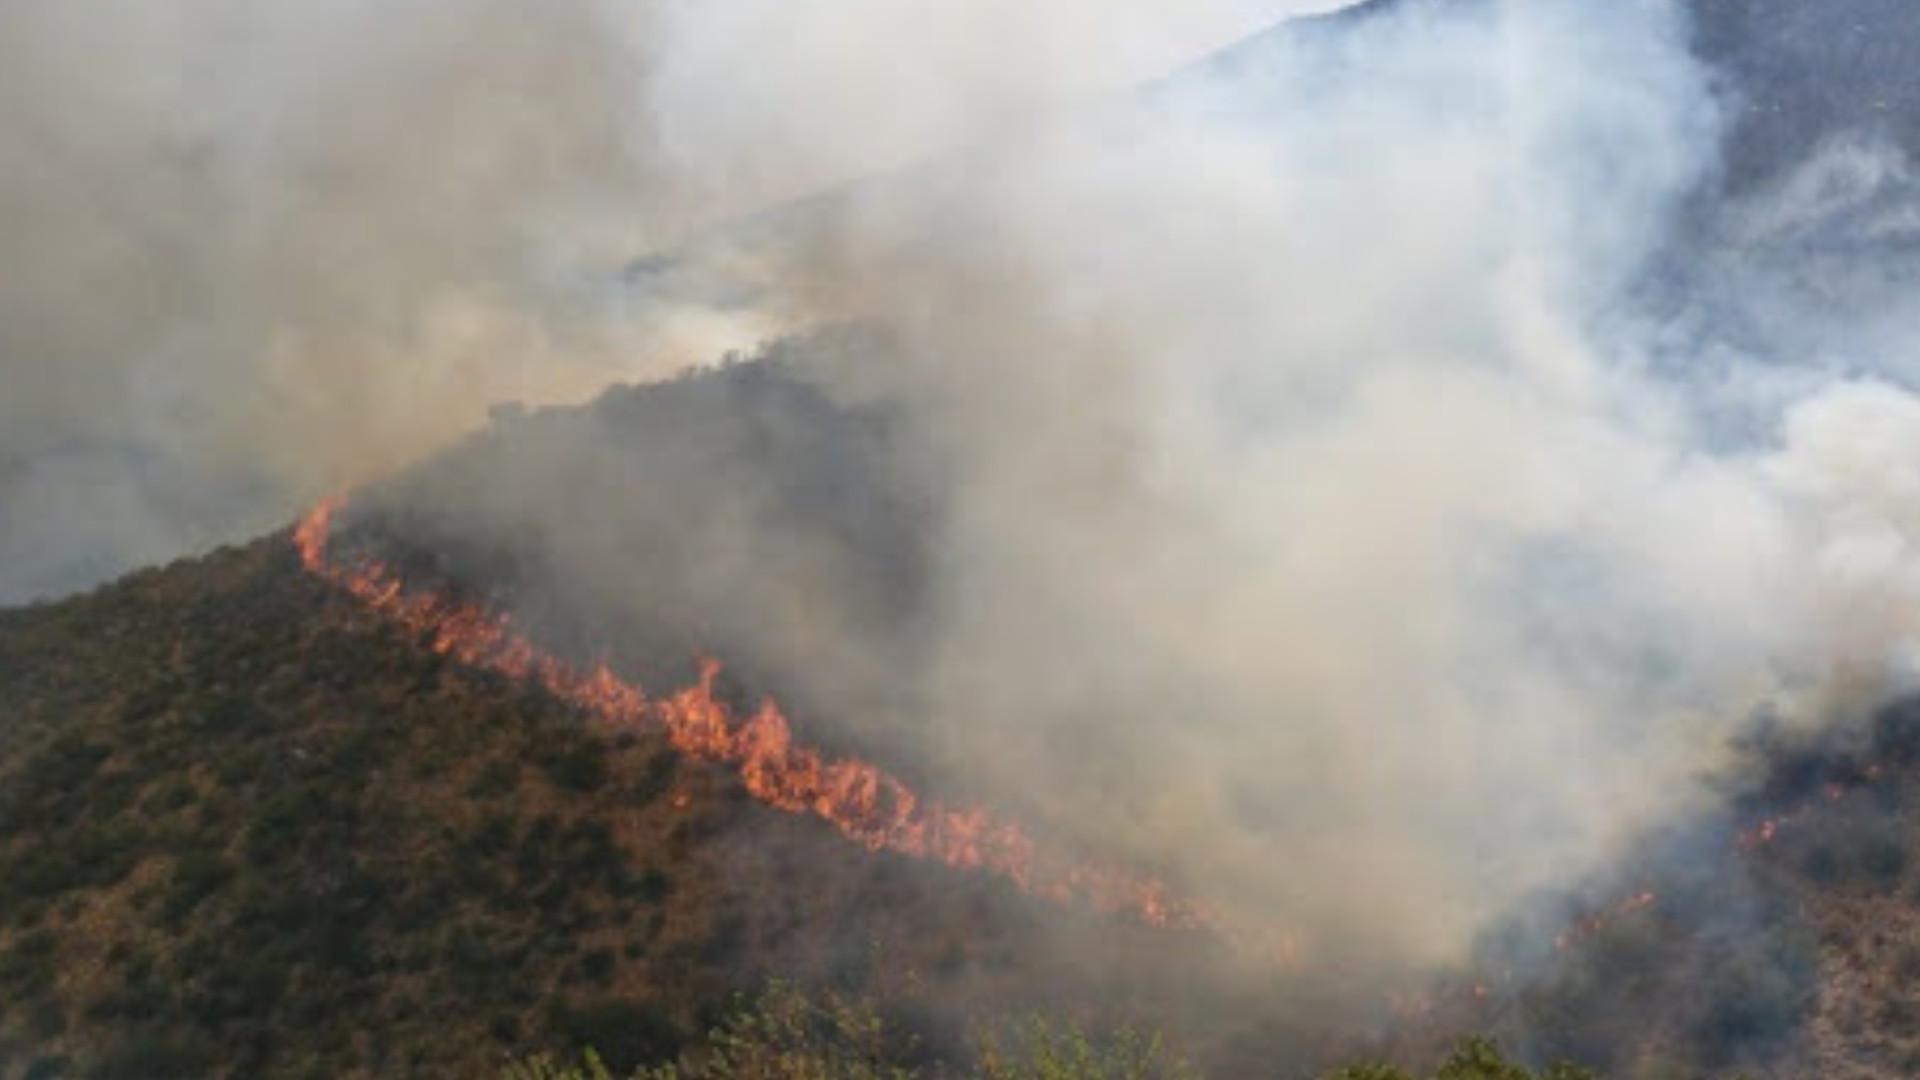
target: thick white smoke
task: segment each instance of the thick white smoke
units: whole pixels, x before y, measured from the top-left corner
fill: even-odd
[[[1913,495],[1898,485],[1913,399],[1891,382],[1849,382],[1822,356],[1753,353],[1728,312],[1642,310],[1635,300],[1653,261],[1700,258],[1669,243],[1683,212],[1707,215],[1722,234],[1813,227],[1863,190],[1902,173],[1882,156],[1810,164],[1846,180],[1798,177],[1723,209],[1684,203],[1714,183],[1723,116],[1676,4],[1411,4],[1335,38],[1269,42],[1263,57],[1187,74],[1136,107],[1025,129],[1018,147],[987,149],[851,195],[831,228],[766,253],[767,295],[798,310],[878,320],[904,343],[898,367],[836,371],[842,392],[908,400],[959,476],[955,513],[941,550],[936,656],[914,678],[928,729],[953,767],[1135,857],[1174,862],[1203,893],[1234,898],[1352,960],[1357,943],[1396,958],[1448,958],[1505,902],[1598,864],[1623,837],[1700,799],[1697,781],[1756,707],[1819,724],[1894,689],[1909,645]],[[1768,310],[1814,345],[1847,332],[1802,296]],[[1718,272],[1792,291],[1782,267],[1735,259]],[[1898,370],[1897,336],[1879,335],[1872,363]],[[1671,326],[1687,321],[1699,335],[1676,357]],[[1745,285],[1719,281],[1738,312]]]
[[[623,319],[609,273],[632,253],[671,245],[687,231],[992,128],[1010,112],[1043,112],[1154,72],[1287,11],[1285,0],[1139,5],[1109,17],[1098,4],[841,4],[831,10],[746,2],[690,6],[659,0],[299,2],[266,6],[217,0],[75,5],[5,0],[0,15],[0,357],[0,603],[57,594],[141,564],[261,531],[320,493],[397,466],[479,424],[490,400],[579,400],[615,379],[661,375],[763,333],[735,310],[721,324],[699,307],[650,308],[644,322]]]
[[[28,32],[0,35],[0,219],[17,224],[0,281],[0,598],[46,591],[286,515],[294,501],[405,459],[472,425],[492,397],[565,398],[807,322],[869,319],[900,345],[896,362],[821,364],[833,393],[899,405],[956,486],[937,552],[931,655],[895,673],[917,729],[962,788],[992,791],[1093,846],[1175,869],[1187,882],[1346,958],[1449,959],[1504,902],[1593,865],[1628,831],[1679,809],[1746,711],[1765,703],[1812,724],[1902,684],[1911,666],[1920,525],[1910,347],[1884,261],[1805,262],[1805,238],[1911,232],[1906,161],[1873,143],[1835,143],[1797,174],[1706,215],[1693,231],[1769,258],[1709,257],[1680,313],[1640,303],[1649,260],[1700,258],[1668,244],[1687,194],[1712,187],[1723,116],[1676,5],[1657,0],[1411,3],[1341,33],[1286,39],[1101,107],[1072,108],[1254,23],[1250,5],[949,3],[469,4],[32,6],[5,9]],[[836,179],[885,173],[949,144],[965,148],[741,229],[723,222]],[[672,252],[616,290],[609,270],[632,251]]]

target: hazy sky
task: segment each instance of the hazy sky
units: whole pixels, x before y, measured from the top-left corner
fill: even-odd
[[[614,326],[593,308],[610,270],[699,226],[1021,124],[1159,72],[1291,12],[1326,6],[1297,0],[1054,0],[733,0],[695,5],[658,0],[299,1],[264,6],[240,0],[106,0],[85,4],[0,2],[0,357],[0,604],[63,593],[135,567],[273,528],[317,495],[397,467],[477,424],[492,400],[580,400],[611,381],[661,375],[732,344],[730,332],[693,316]]]

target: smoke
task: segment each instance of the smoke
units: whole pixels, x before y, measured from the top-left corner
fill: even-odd
[[[1670,7],[1549,4],[1498,12],[1476,6],[1376,19],[1332,44],[1273,42],[1264,64],[1192,75],[1135,111],[1035,135],[1022,155],[966,162],[931,212],[884,193],[790,272],[824,302],[884,323],[903,341],[904,363],[880,372],[841,373],[863,393],[905,397],[955,463],[950,526],[940,542],[934,644],[921,691],[928,732],[955,767],[1138,859],[1173,862],[1202,894],[1232,897],[1346,957],[1447,958],[1489,910],[1592,861],[1618,832],[1674,807],[1727,721],[1771,686],[1774,613],[1766,592],[1789,541],[1747,464],[1697,457],[1665,391],[1634,376],[1628,342],[1600,339],[1598,326],[1660,236],[1668,208],[1710,169],[1716,112]],[[1703,515],[1729,538],[1719,551],[1698,543]]]
[[[1089,119],[1026,125],[1016,146],[983,148],[855,191],[818,216],[745,242],[759,295],[788,314],[875,322],[897,343],[889,364],[820,362],[817,373],[842,400],[902,408],[951,483],[934,551],[925,655],[903,671],[916,733],[944,768],[1064,829],[1288,927],[1343,968],[1455,960],[1492,912],[1602,864],[1639,830],[1702,805],[1700,783],[1756,708],[1811,726],[1857,715],[1910,683],[1913,493],[1902,483],[1913,429],[1895,287],[1861,288],[1897,265],[1862,243],[1900,234],[1910,210],[1897,149],[1841,143],[1736,196],[1722,193],[1719,152],[1732,121],[1676,5],[1559,3],[1398,5],[1332,33],[1275,34]],[[1826,238],[1830,267],[1804,260],[1806,236]],[[684,11],[690,37],[727,31]],[[1870,311],[1829,312],[1829,290]]]
[[[1390,4],[1331,29],[1271,34],[1123,100],[1070,108],[1162,69],[1253,22],[1250,6],[949,3],[436,5],[24,9],[0,51],[6,118],[0,213],[13,229],[0,303],[9,392],[0,403],[0,596],[51,591],[284,517],[291,502],[403,462],[474,425],[489,399],[565,400],[788,328],[856,320],[878,328],[887,350],[813,349],[799,364],[836,402],[893,416],[900,470],[929,487],[922,588],[908,645],[839,600],[860,569],[811,526],[782,527],[750,481],[669,514],[636,485],[608,510],[534,465],[467,485],[493,521],[578,536],[549,555],[577,593],[661,596],[619,523],[688,531],[674,550],[727,569],[670,582],[806,682],[811,701],[905,742],[957,789],[987,792],[1089,847],[1167,870],[1194,891],[1295,933],[1312,963],[1405,965],[1456,960],[1493,912],[1601,863],[1639,828],[1685,811],[1750,709],[1823,724],[1913,684],[1920,417],[1900,300],[1914,223],[1910,167],[1899,149],[1866,136],[1823,142],[1812,159],[1725,195],[1718,151],[1732,122],[1678,6],[1658,1]],[[734,226],[724,222],[849,176],[865,182]],[[685,430],[686,453],[658,467],[698,491],[700,433]]]
[[[295,5],[264,12],[239,3],[117,4],[87,8],[9,2],[0,121],[0,217],[10,238],[0,308],[7,392],[0,404],[0,600],[48,594],[271,525],[316,491],[386,468],[474,424],[488,397],[555,387],[583,392],[608,374],[589,330],[573,343],[551,316],[565,297],[534,277],[566,207],[619,177],[599,165],[621,134],[589,26],[557,17],[516,19],[512,4],[484,4],[455,19],[435,5]]]
[[[1069,36],[1095,32],[1095,4],[1067,5],[1029,16],[1017,5],[846,5],[832,13],[765,4],[712,5],[696,18],[664,0],[581,0],[565,4],[299,3],[264,8],[218,0],[71,6],[7,0],[0,63],[0,216],[8,238],[0,287],[0,434],[0,603],[57,594],[133,567],[260,531],[324,492],[386,471],[477,426],[491,400],[577,401],[616,379],[662,375],[764,332],[733,310],[723,324],[694,306],[629,313],[607,283],[619,258],[674,243],[689,230],[982,130],[1009,112],[1042,110],[1141,76],[1271,19],[1276,4],[1146,5],[1109,23],[1116,35],[1072,65]],[[867,132],[867,137],[813,148],[830,131]],[[1022,53],[1008,41],[1046,42]]]

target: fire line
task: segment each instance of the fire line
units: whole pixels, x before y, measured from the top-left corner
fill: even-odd
[[[391,566],[372,558],[339,565],[328,557],[333,521],[345,501],[335,497],[316,506],[294,527],[293,540],[305,569],[364,602],[370,609],[428,638],[434,651],[468,665],[536,683],[612,731],[660,731],[681,753],[735,769],[752,797],[788,813],[814,815],[868,850],[895,852],[1004,877],[1031,895],[1128,916],[1158,927],[1216,930],[1219,919],[1204,904],[1178,896],[1161,880],[1118,868],[1075,860],[1041,846],[1022,828],[979,807],[955,808],[922,798],[898,778],[869,763],[853,758],[830,758],[795,741],[787,718],[770,697],[744,719],[714,692],[720,664],[704,659],[699,680],[662,698],[651,697],[601,663],[585,669],[550,654],[511,626],[509,617],[429,592],[409,591]]]

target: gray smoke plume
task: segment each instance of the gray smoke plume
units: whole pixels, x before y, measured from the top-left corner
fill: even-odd
[[[1911,164],[1886,131],[1836,129],[1761,169],[1741,85],[1701,58],[1694,10],[1659,0],[1401,3],[1259,39],[1125,98],[1064,107],[1151,71],[1143,45],[1171,26],[1208,40],[1183,5],[861,4],[517,5],[501,1],[448,12],[428,3],[267,16],[242,7],[120,19],[27,9],[33,34],[7,36],[8,168],[0,212],[25,224],[33,266],[0,285],[7,361],[4,589],[20,597],[216,538],[445,441],[498,395],[559,401],[789,329],[861,322],[886,349],[816,349],[795,362],[835,404],[891,415],[902,469],[936,490],[910,646],[880,638],[857,569],[747,477],[714,486],[692,548],[725,568],[657,590],[619,525],[692,529],[638,486],[598,510],[533,462],[464,487],[492,525],[561,534],[548,556],[578,594],[696,597],[778,670],[806,671],[809,702],[904,741],[954,788],[1005,794],[1044,825],[1296,932],[1309,964],[1408,966],[1457,960],[1492,912],[1603,862],[1625,838],[1704,799],[1695,782],[1753,707],[1815,725],[1911,685],[1920,529],[1920,415],[1901,300],[1915,225]],[[84,72],[117,47],[139,92],[105,92]],[[856,175],[862,183],[725,226],[739,215]],[[1221,36],[1246,9],[1209,9]]]
[[[0,261],[0,603],[58,594],[140,565],[260,532],[326,491],[385,472],[478,425],[490,400],[578,401],[615,380],[660,376],[765,334],[736,309],[719,322],[697,306],[657,307],[630,319],[608,272],[634,251],[670,246],[687,231],[990,130],[1010,113],[1039,111],[1134,80],[1272,19],[1285,3],[1156,4],[1108,17],[1098,5],[916,4],[800,12],[779,4],[717,4],[694,19],[656,0],[291,3],[268,8],[223,0],[69,5],[9,0],[0,5]]]
[[[925,662],[900,674],[935,758],[988,790],[1023,792],[1038,816],[1291,926],[1343,962],[1453,960],[1491,911],[1605,861],[1625,838],[1706,798],[1697,784],[1756,707],[1808,725],[1856,714],[1911,682],[1913,505],[1904,483],[1914,400],[1904,388],[1897,246],[1910,210],[1902,150],[1869,130],[1780,145],[1751,134],[1748,97],[1694,47],[1722,14],[1661,3],[1555,3],[1376,4],[1367,17],[1271,36],[1159,84],[1143,99],[936,163],[712,245],[760,301],[788,317],[875,322],[898,344],[890,363],[821,364],[818,377],[846,401],[898,404],[941,457],[952,485],[935,550]],[[672,281],[685,267],[659,263],[640,274],[640,288]]]

